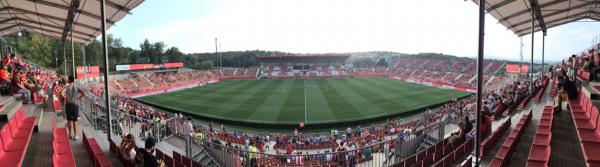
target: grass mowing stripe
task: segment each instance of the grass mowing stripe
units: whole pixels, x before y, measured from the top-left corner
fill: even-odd
[[[198,107],[203,106],[205,109],[204,113],[208,113],[213,114],[219,116],[223,116],[223,110],[219,106],[230,99],[235,95],[245,90],[248,90],[251,85],[257,82],[253,81],[243,81],[238,84],[235,84],[228,86],[229,88],[222,89],[218,91],[212,93],[206,94],[200,98],[191,105],[190,104],[187,111],[191,111],[198,110]],[[181,101],[189,101],[185,99],[178,99]]]
[[[202,95],[202,93],[210,93],[219,91],[229,87],[230,85],[234,85],[237,83],[233,82],[224,82],[223,84],[219,83],[220,84],[210,84],[203,86],[201,87],[203,88],[198,87],[190,89],[190,91],[180,91],[172,92],[164,94],[163,95],[185,96],[192,97],[196,97],[200,95]]]
[[[280,110],[280,114],[278,116],[277,121],[289,123],[297,123],[304,120],[304,84],[302,80],[293,80],[292,87],[288,93],[289,94],[283,103],[285,107]]]
[[[407,111],[427,106],[469,94],[469,93],[437,88],[404,82],[387,78],[340,78],[336,79],[276,80],[227,81],[175,92],[143,97],[142,100],[184,111],[235,120],[255,122],[274,123],[291,123],[295,124],[304,119],[304,107],[306,103],[309,123],[349,121]],[[306,93],[307,99],[305,104],[304,93],[304,85],[305,81],[307,89]]]
[[[373,78],[373,81],[369,78],[359,78],[359,80],[361,80],[369,82],[375,84],[370,86],[376,88],[380,86],[381,85],[387,85],[386,89],[387,88],[390,88],[390,90],[394,90],[399,92],[400,93],[405,96],[408,95],[415,95],[422,94],[422,92],[428,90],[428,89],[432,89],[435,87],[430,87],[421,85],[408,83],[401,81],[391,79],[387,78]]]
[[[223,114],[222,117],[231,117],[236,118],[242,120],[246,120],[250,111],[251,113],[252,111],[246,109],[239,111],[234,109],[242,109],[238,107],[245,103],[249,100],[253,101],[256,95],[261,93],[266,90],[272,88],[270,87],[275,85],[281,82],[270,80],[265,83],[259,84],[259,86],[244,90],[243,92],[238,92],[238,94],[232,97],[228,100],[218,106],[221,110]]]
[[[419,103],[423,103],[411,98],[414,96],[423,96],[426,91],[434,88],[428,87],[420,85],[416,85],[390,79],[386,78],[374,78],[378,80],[361,79],[358,81],[366,81],[370,83],[372,88],[376,89],[385,87],[384,92],[392,92],[384,94],[387,95],[393,96],[391,102],[403,107],[398,108],[394,108],[394,110],[400,110],[404,109],[412,104]],[[388,104],[380,103],[382,105],[386,105]],[[380,93],[383,94],[385,93]]]
[[[308,119],[307,123],[312,122],[310,123],[322,121],[337,120],[338,118],[334,115],[323,94],[320,84],[318,84],[316,80],[313,79],[305,80],[305,81],[308,86],[307,97],[308,101],[309,101],[307,105]]]
[[[365,88],[364,87],[365,85],[358,84],[356,80],[349,80],[351,81],[340,82],[340,88],[342,84],[343,86],[348,88],[348,90],[354,93],[356,93],[356,95],[352,95],[352,97],[356,97],[357,100],[366,100],[366,101],[371,104],[368,106],[376,106],[378,107],[374,107],[370,110],[366,110],[371,114],[368,115],[384,115],[388,113],[389,112],[387,108],[381,108],[384,107],[377,104],[384,103],[388,103],[392,104],[392,101],[386,99],[379,95],[372,92]]]
[[[283,80],[283,81],[276,90],[274,88],[270,95],[261,103],[257,109],[258,110],[247,118],[250,120],[259,120],[257,119],[265,120],[269,120],[274,123],[276,121],[284,104],[285,100],[290,93],[283,93],[283,89],[285,92],[289,92],[293,84],[294,80]]]
[[[177,92],[174,94],[164,95],[160,95],[148,96],[156,99],[157,104],[170,106],[175,109],[193,113],[203,113],[207,114],[220,115],[218,110],[214,110],[214,107],[219,104],[230,96],[229,92],[238,92],[242,89],[253,82],[240,82],[234,85],[228,86],[220,86],[225,89],[220,89],[211,93],[197,93],[202,91],[203,87],[198,87],[193,89],[193,90],[181,92],[182,93]],[[195,94],[191,97],[188,95],[181,95],[183,94]]]
[[[347,101],[351,104],[357,109],[356,112],[361,113],[361,115],[372,117],[374,114],[378,115],[385,112],[379,107],[373,104],[373,103],[366,99],[370,97],[363,97],[361,96],[353,90],[345,85],[344,80],[332,79],[334,80],[327,80],[330,86],[334,88],[341,95],[343,99]],[[335,111],[337,106],[333,106],[333,108]]]
[[[251,97],[251,101],[250,99],[239,105],[234,109],[229,112],[235,115],[237,113],[242,114],[242,113],[246,116],[242,117],[238,117],[241,119],[249,120],[249,117],[253,115],[257,110],[259,107],[276,89],[272,89],[275,87],[280,88],[284,85],[284,81],[273,81],[267,86],[262,89],[257,93],[256,93]],[[254,120],[263,120],[264,122],[264,118],[257,118]],[[266,119],[267,122],[270,119]]]
[[[328,79],[317,79],[317,84],[319,84],[320,91],[323,92],[324,97],[326,102],[330,108],[333,114],[338,121],[349,120],[356,119],[358,116],[359,118],[363,116],[358,110],[357,106],[351,103],[343,97],[341,93],[333,87]]]
[[[376,105],[380,105],[388,112],[399,110],[402,110],[407,107],[407,104],[413,104],[411,103],[405,103],[400,101],[406,99],[411,100],[401,93],[405,91],[400,91],[392,89],[393,86],[380,84],[380,82],[386,82],[384,81],[376,81],[368,82],[365,80],[359,79],[361,80],[356,80],[358,85],[357,88],[362,88],[365,86],[371,85],[367,91],[372,93],[388,100],[384,101],[377,101]],[[410,102],[416,102],[415,100]]]

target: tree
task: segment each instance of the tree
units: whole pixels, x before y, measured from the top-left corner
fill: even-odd
[[[197,69],[205,70],[210,69],[214,68],[213,67],[213,62],[208,60],[206,60],[196,63],[196,65],[194,67]]]
[[[376,66],[388,66],[388,61],[387,63],[386,59],[382,58],[380,58],[377,63]]]
[[[163,54],[165,46],[166,45],[162,42],[157,42],[153,44],[153,47],[151,53],[152,57],[151,62],[155,64],[159,64],[163,62]]]
[[[168,62],[178,62],[182,61],[182,56],[185,55],[181,52],[179,50],[177,47],[172,47],[168,49],[167,49],[164,54],[167,58]]]
[[[140,45],[140,52],[139,57],[143,60],[141,61],[148,62],[152,62],[152,61],[154,58],[152,54],[153,46],[148,40],[149,39],[145,39],[143,43],[141,44]],[[140,63],[142,62],[137,62]]]

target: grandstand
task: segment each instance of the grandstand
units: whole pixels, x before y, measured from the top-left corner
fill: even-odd
[[[349,73],[349,69],[344,66],[345,61],[350,57],[350,55],[342,54],[283,54],[279,55],[261,55],[257,56],[258,61],[260,62],[261,68],[259,76],[270,78],[280,78],[303,77],[318,77],[341,76],[347,75]]]
[[[598,64],[600,59],[600,42],[572,57],[565,57],[565,61],[553,65],[553,71],[542,70],[529,78],[504,73],[507,62],[498,60],[484,60],[480,66],[472,59],[449,59],[393,57],[389,66],[355,67],[348,62],[350,54],[305,54],[279,53],[256,56],[260,65],[241,68],[232,67],[198,70],[182,67],[166,70],[161,65],[140,72],[128,67],[127,72],[99,77],[102,82],[90,82],[81,78],[76,84],[84,89],[87,95],[80,103],[79,131],[81,139],[69,139],[63,109],[65,100],[61,93],[66,86],[56,69],[45,69],[21,58],[26,56],[16,53],[3,54],[0,83],[0,163],[4,166],[98,166],[137,166],[126,156],[126,134],[134,135],[133,148],[138,149],[151,140],[157,142],[153,156],[167,167],[259,166],[395,166],[600,166],[600,127],[600,113],[597,106],[600,92],[596,68],[590,68],[589,64]],[[106,0],[65,3],[54,1],[28,1],[6,0],[7,19],[0,26],[2,35],[28,31],[63,39],[63,46],[67,39],[86,44],[101,34],[106,37],[106,29],[126,16],[143,1]],[[599,20],[598,1],[532,1],[491,1],[482,7],[509,29],[521,36],[585,18]],[[545,18],[545,24],[529,25],[528,21],[537,21]],[[249,123],[274,126],[257,128]],[[262,113],[256,108],[265,108],[273,113]],[[153,100],[157,105],[139,101]],[[538,19],[528,15],[530,10]]]

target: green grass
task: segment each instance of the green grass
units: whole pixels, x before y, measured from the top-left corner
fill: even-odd
[[[139,100],[172,109],[189,113],[224,119],[255,123],[280,124],[296,124],[301,121],[311,124],[339,122],[346,122],[395,114],[414,110],[468,95],[469,93],[414,84],[386,78],[338,78],[337,79],[279,80],[224,81],[214,84],[168,93],[139,98]]]

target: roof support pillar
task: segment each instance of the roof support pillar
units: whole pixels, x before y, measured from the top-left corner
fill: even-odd
[[[58,51],[56,50],[54,50],[55,65],[55,66],[57,70],[59,69],[58,60]]]
[[[104,59],[103,58],[104,72],[104,88],[105,102],[107,117],[106,121],[107,133],[107,137],[109,143],[112,139],[111,138],[112,129],[111,131],[112,126],[111,124],[110,103],[110,99],[109,84],[108,86],[109,80],[109,65],[107,41],[106,25],[105,4],[105,0],[100,0],[101,25],[101,29],[102,35],[101,39],[102,41],[102,52]]]
[[[63,43],[63,60],[64,70],[63,74],[66,76],[68,74],[67,72],[67,68],[66,53],[66,45],[64,40]]]
[[[71,49],[72,61],[71,65],[72,63],[72,74],[75,78],[76,76],[75,60],[74,53],[75,51],[73,37],[73,32],[72,30],[70,34],[71,36]]]
[[[529,73],[530,73],[530,92],[533,96],[534,87],[533,80],[533,69],[534,61],[533,63],[534,53],[534,37],[535,19],[536,15],[535,14],[535,10],[531,10],[531,18],[532,16],[531,23],[531,61]],[[533,0],[530,0],[530,4],[533,3]]]
[[[87,65],[86,61],[85,52],[85,45],[82,44],[81,47],[82,45],[81,49],[82,53],[82,65],[84,68],[88,68],[85,66]],[[87,72],[85,72],[83,73],[84,77],[84,78],[88,77],[86,76]]]
[[[483,90],[482,92],[483,67],[484,45],[485,20],[485,0],[479,0],[479,22],[478,43],[478,47],[477,70],[477,88],[476,101],[477,99],[476,106],[476,134],[474,146],[475,150],[475,167],[478,167],[480,163],[480,149],[481,135],[480,131],[482,103],[482,96]]]
[[[542,38],[542,61],[541,74],[544,74],[544,65],[545,49],[545,36],[547,35],[543,35]]]

